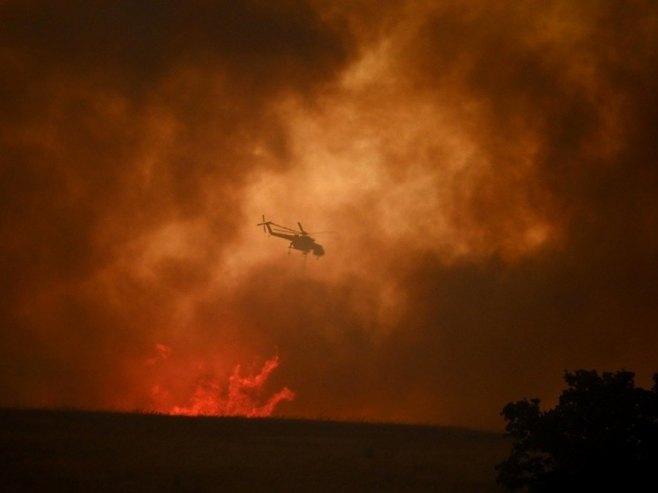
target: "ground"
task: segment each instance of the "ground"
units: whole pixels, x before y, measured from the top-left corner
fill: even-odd
[[[508,447],[500,434],[440,427],[274,419],[221,418],[67,411],[1,410],[0,415],[0,454],[3,491],[31,491],[214,492],[280,491],[347,492],[428,491],[469,493],[496,491],[494,466],[505,457]]]

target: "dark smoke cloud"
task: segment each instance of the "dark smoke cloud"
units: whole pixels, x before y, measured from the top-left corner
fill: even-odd
[[[476,137],[484,163],[469,187],[457,187],[458,225],[477,232],[493,245],[512,233],[509,225],[521,224],[528,209],[551,224],[559,238],[556,249],[536,252],[532,258],[510,261],[496,255],[470,264],[445,267],[440,258],[424,257],[403,275],[412,300],[407,329],[396,334],[396,346],[403,361],[426,361],[409,377],[422,379],[424,373],[441,376],[433,384],[447,394],[436,398],[457,414],[466,407],[474,418],[481,413],[477,402],[498,402],[524,394],[555,395],[559,372],[568,367],[636,368],[646,379],[656,366],[651,349],[658,344],[654,329],[657,314],[652,302],[658,292],[653,278],[657,261],[656,227],[657,146],[652,136],[656,123],[656,53],[652,48],[656,38],[656,8],[642,1],[631,5],[573,4],[557,2],[538,9],[535,5],[507,10],[485,4],[468,11],[457,7],[437,10],[423,26],[413,45],[420,57],[402,62],[413,75],[411,85],[424,91],[442,107],[456,105],[453,114],[462,119]],[[530,171],[521,168],[517,152],[530,142],[534,147]]]
[[[269,385],[294,389],[297,398],[281,411],[292,415],[430,422],[485,427],[499,427],[498,413],[504,402],[527,395],[556,396],[564,368],[635,369],[646,380],[655,368],[658,247],[657,74],[658,9],[651,3],[558,2],[500,7],[493,2],[423,5],[411,2],[388,8],[301,2],[216,2],[53,2],[4,2],[0,7],[0,59],[9,70],[0,78],[0,182],[2,366],[3,404],[148,408],[153,369],[142,365],[159,341],[172,346],[172,360],[181,357],[180,375],[196,361],[214,361],[220,374],[239,361],[256,368],[277,349],[282,360]],[[309,217],[340,234],[326,240],[327,258],[308,261],[305,274],[294,257],[252,255],[258,247],[286,251],[282,241],[254,236],[254,203],[295,222]]]

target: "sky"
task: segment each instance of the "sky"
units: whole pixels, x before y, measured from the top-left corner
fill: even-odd
[[[653,1],[599,2],[398,1],[344,1],[4,0],[0,2],[0,362],[0,406],[71,408],[169,412],[192,408],[200,392],[230,393],[235,381],[252,389],[258,381],[257,404],[277,416],[424,423],[502,430],[501,408],[509,401],[537,396],[550,405],[562,388],[565,369],[635,370],[639,384],[647,384],[658,367],[658,8]],[[262,217],[292,227],[299,221],[325,247],[325,257],[308,259],[256,226]]]

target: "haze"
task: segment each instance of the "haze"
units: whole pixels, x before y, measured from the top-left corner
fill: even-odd
[[[502,405],[525,396],[557,397],[565,368],[634,369],[642,386],[657,369],[658,273],[658,8],[654,2],[526,2],[503,6],[493,1],[336,2],[332,1],[4,1],[0,9],[0,405],[163,411],[153,389],[166,387],[167,406],[186,407],[200,381],[228,379],[236,364],[253,376],[276,354],[280,365],[266,383],[265,396],[290,388],[295,399],[279,403],[275,413],[282,416],[429,423],[500,429]],[[323,259],[306,259],[255,226],[263,215],[277,223],[334,233],[315,237],[327,250]]]

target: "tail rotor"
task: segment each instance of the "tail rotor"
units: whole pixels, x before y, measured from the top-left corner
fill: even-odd
[[[265,218],[263,214],[262,216],[262,222],[257,224],[257,226],[261,226],[262,225],[264,233],[267,233],[267,231],[266,227],[268,223],[265,220]]]

